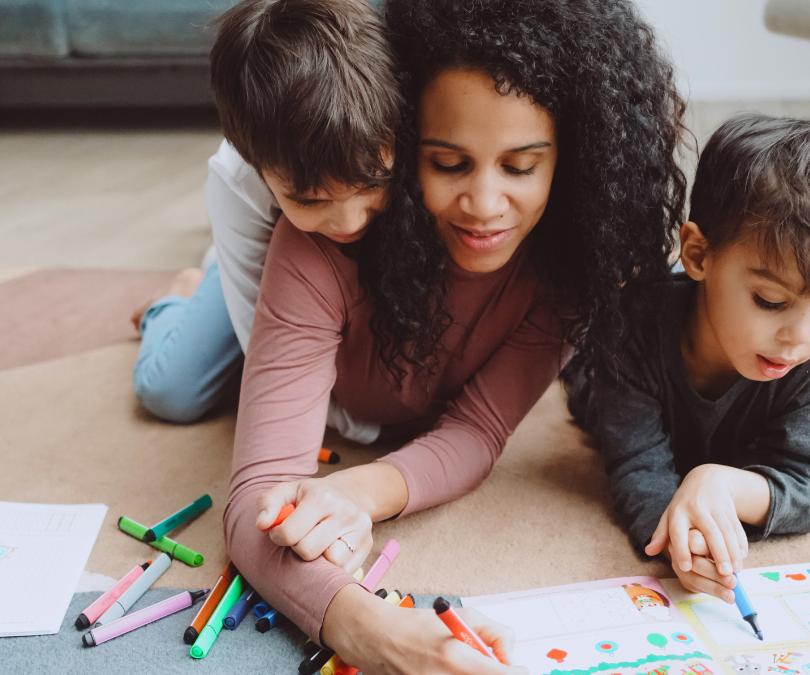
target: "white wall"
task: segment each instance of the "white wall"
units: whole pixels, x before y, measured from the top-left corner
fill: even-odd
[[[773,33],[766,29],[763,18],[766,0],[637,0],[638,5],[657,31],[660,38],[668,47],[681,77],[682,92],[692,100],[703,101],[759,100],[787,99],[791,100],[810,99],[810,41]]]

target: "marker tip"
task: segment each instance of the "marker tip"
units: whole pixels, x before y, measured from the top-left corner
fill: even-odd
[[[757,638],[764,642],[764,638],[762,634],[762,632],[757,632]]]

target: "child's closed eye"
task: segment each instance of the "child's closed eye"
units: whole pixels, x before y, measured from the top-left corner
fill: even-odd
[[[766,300],[757,294],[754,294],[754,301],[756,305],[763,309],[773,311],[779,310],[783,308],[787,303],[783,302],[777,303],[773,303]]]

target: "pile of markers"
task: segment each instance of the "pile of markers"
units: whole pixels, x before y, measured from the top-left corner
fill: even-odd
[[[163,552],[156,560],[137,565],[105,593],[82,612],[75,622],[76,629],[81,630],[96,626],[82,637],[83,645],[90,648],[191,606],[199,599],[209,593],[209,589],[194,591],[186,591],[129,615],[125,614],[170,566],[173,557],[195,567],[203,564],[203,556],[165,536],[170,531],[206,510],[212,505],[211,497],[207,494],[150,528],[141,525],[125,517],[119,519],[119,529]]]
[[[75,622],[76,629],[82,630],[95,626],[81,638],[85,647],[92,647],[192,606],[198,599],[207,598],[183,634],[184,643],[191,645],[190,656],[199,660],[207,655],[223,628],[235,630],[252,608],[258,618],[255,627],[262,634],[274,627],[283,617],[265,602],[244,579],[232,563],[228,564],[211,590],[187,591],[128,615],[128,611],[170,566],[173,557],[195,568],[203,563],[203,556],[166,536],[171,531],[211,507],[212,499],[207,494],[149,528],[123,516],[118,521],[119,529],[163,552],[156,560],[137,565],[105,593],[82,612]],[[333,650],[308,642],[305,648],[306,656],[299,666],[299,675],[354,675],[359,671],[345,663]],[[354,575],[364,588],[372,592],[400,551],[399,544],[393,539],[388,542],[367,574],[360,568]],[[469,630],[441,597],[433,608],[456,636],[470,643]],[[382,589],[374,593],[385,601],[401,607],[414,608],[414,597],[395,591],[389,593]],[[340,460],[336,453],[322,448],[319,461],[332,464]],[[284,507],[270,529],[279,525],[296,509],[292,504]],[[491,656],[482,642],[484,654]]]
[[[170,555],[192,566],[200,566],[203,561],[203,556],[164,536],[170,531],[212,506],[211,496],[205,495],[149,529],[125,517],[119,518],[119,528],[128,534],[164,552],[155,560],[137,565],[111,588],[82,612],[74,624],[80,631],[96,624],[82,639],[84,647],[92,647],[192,606],[198,599],[208,596],[183,635],[184,643],[191,645],[190,656],[199,659],[206,657],[223,628],[235,630],[252,608],[257,616],[256,630],[263,633],[274,627],[283,617],[265,602],[244,579],[232,563],[225,568],[213,588],[194,591],[186,591],[129,615],[127,611],[171,565]],[[306,656],[299,666],[299,675],[356,675],[359,670],[348,665],[331,649],[309,642],[305,647]],[[442,597],[434,603],[434,610],[455,636],[490,657],[494,658],[486,645],[461,619]],[[401,550],[399,544],[391,538],[367,574],[360,568],[354,575],[363,587],[372,592]],[[389,593],[382,589],[374,593],[387,602],[406,608],[414,608],[414,597],[395,591]],[[279,525],[296,509],[292,504],[284,507],[270,529]],[[319,460],[335,464],[337,455],[322,449]]]

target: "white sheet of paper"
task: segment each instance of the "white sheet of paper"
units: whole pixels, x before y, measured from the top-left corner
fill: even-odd
[[[104,504],[74,505],[52,505],[0,502],[0,637],[51,634],[57,633],[97,537],[107,510]]]

